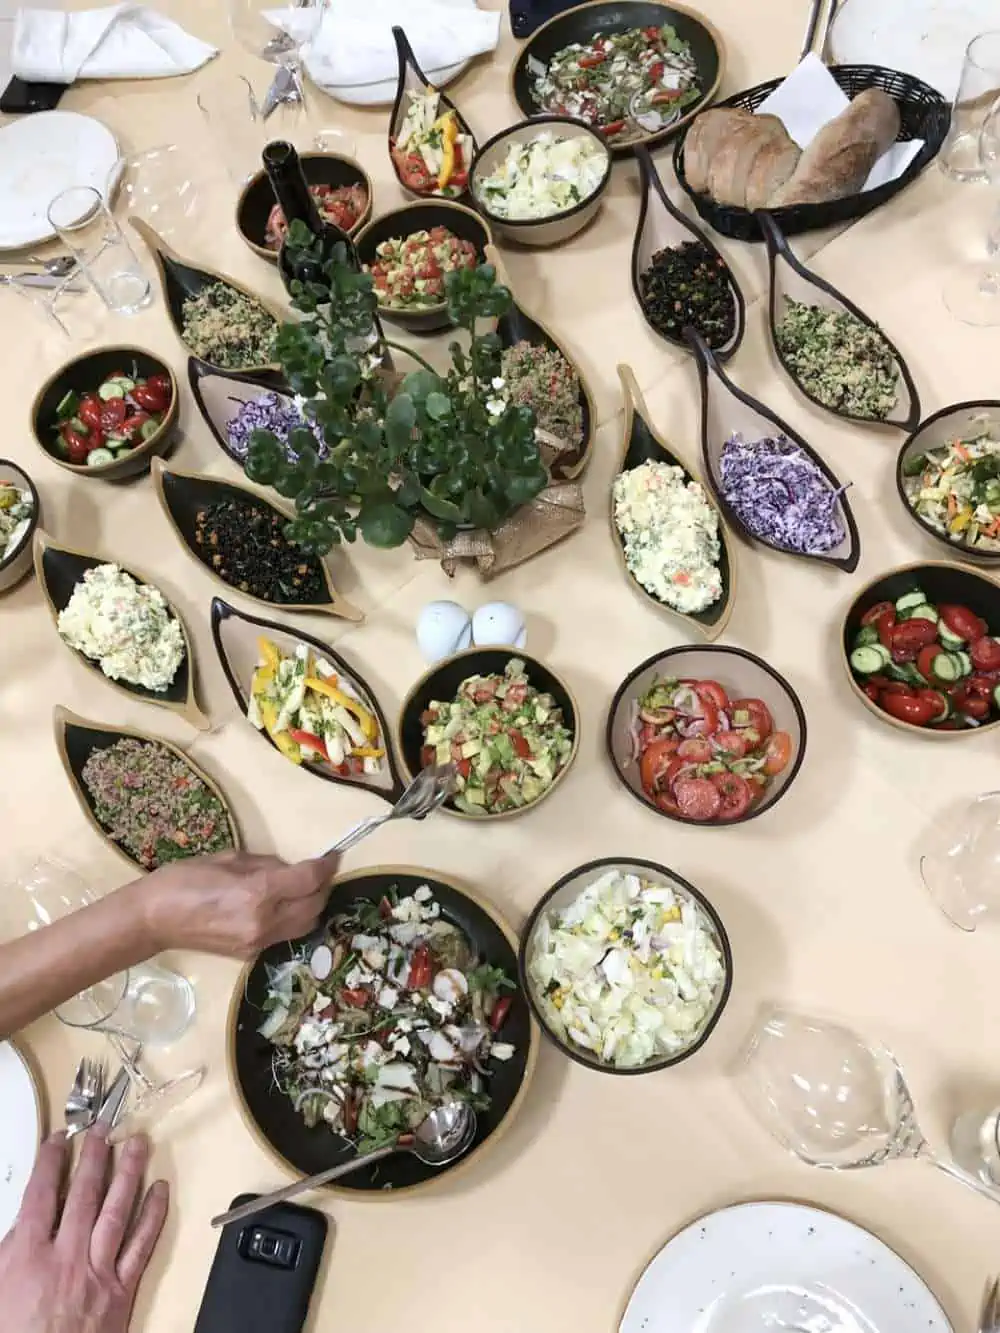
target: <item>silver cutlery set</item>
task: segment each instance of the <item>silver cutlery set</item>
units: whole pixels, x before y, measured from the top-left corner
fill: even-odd
[[[106,1087],[106,1069],[103,1061],[83,1058],[78,1066],[72,1087],[65,1102],[64,1117],[67,1139],[94,1127],[104,1128],[109,1133],[116,1128],[124,1112],[130,1086],[130,1080],[128,1068],[124,1064],[110,1085]]]
[[[72,275],[77,265],[76,257],[66,254],[43,260],[30,255],[15,262],[0,261],[0,285],[16,285],[53,289],[65,286],[65,290],[75,291],[83,290],[83,284],[75,281],[66,282]]]

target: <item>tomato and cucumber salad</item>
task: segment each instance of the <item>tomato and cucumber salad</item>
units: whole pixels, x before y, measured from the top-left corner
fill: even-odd
[[[169,375],[159,374],[143,377],[134,365],[131,373],[116,371],[104,378],[93,391],[82,394],[70,390],[56,408],[55,447],[58,454],[72,464],[100,467],[122,458],[153,437],[160,430],[173,401],[173,381]]]
[[[916,587],[894,601],[880,601],[863,612],[849,658],[853,676],[869,699],[893,718],[919,727],[953,730],[975,727],[1000,716],[1000,640],[990,635],[987,623],[963,604],[933,603]]]
[[[666,813],[701,822],[727,823],[740,819],[763,798],[771,779],[785,770],[792,758],[794,746],[790,733],[776,729],[768,704],[758,698],[730,697],[723,685],[711,679],[658,678],[639,700],[632,733],[643,791],[649,800]]]

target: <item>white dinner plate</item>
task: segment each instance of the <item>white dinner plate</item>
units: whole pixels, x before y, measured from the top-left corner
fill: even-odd
[[[619,1333],[896,1333],[903,1328],[929,1333],[954,1333],[943,1309],[920,1277],[898,1256],[871,1233],[834,1214],[791,1202],[754,1202],[726,1208],[694,1222],[669,1241],[643,1273],[622,1319]]]
[[[35,1161],[41,1141],[41,1109],[39,1096],[31,1072],[17,1048],[10,1041],[0,1043],[0,1240],[11,1229],[18,1212],[22,1196]]]
[[[49,204],[62,190],[77,186],[90,186],[102,192],[119,154],[114,136],[101,122],[81,114],[56,110],[25,116],[0,129],[0,249],[11,249],[36,244],[55,235],[46,215]]]

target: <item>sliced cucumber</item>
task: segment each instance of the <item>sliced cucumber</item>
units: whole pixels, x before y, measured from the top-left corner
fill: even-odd
[[[926,454],[922,453],[918,453],[905,458],[902,465],[903,476],[910,477],[919,475],[928,466],[928,459]]]
[[[949,629],[947,625],[939,621],[939,637],[943,646],[950,649],[961,646],[965,641],[961,636],[957,635]]]
[[[885,671],[891,678],[920,688],[926,684],[923,676],[912,663],[897,664],[890,661],[885,664]]]
[[[148,441],[154,437],[160,430],[162,422],[151,420],[144,422],[140,428],[140,435],[143,442]]]
[[[967,652],[959,650],[954,655],[960,660],[961,666],[961,676],[972,674],[973,668],[971,657]]]
[[[101,400],[106,401],[117,399],[124,398],[126,392],[121,386],[120,382],[115,380],[109,380],[100,386],[98,393]]]
[[[1000,684],[994,687],[993,698],[995,706],[1000,710]]]
[[[930,605],[925,603],[907,612],[905,618],[910,620],[915,619],[922,619],[930,622],[936,624],[938,620],[938,612]]]
[[[855,637],[854,644],[854,648],[861,648],[879,642],[878,633],[876,629],[873,625],[862,626]]]
[[[850,657],[850,664],[854,670],[863,675],[870,675],[880,672],[886,663],[887,655],[881,645],[869,644],[855,648]]]
[[[87,467],[99,467],[115,461],[115,456],[110,449],[99,447],[91,451],[87,457]]]
[[[949,683],[955,682],[964,674],[962,661],[957,653],[941,653],[934,659],[933,672],[934,677],[938,680]]]
[[[940,691],[934,691],[944,707],[938,716],[932,719],[932,723],[939,723],[947,721],[952,715],[954,710],[949,696]]]
[[[901,615],[909,612],[918,607],[926,604],[927,600],[923,592],[918,589],[915,589],[910,592],[897,599],[895,604],[897,612]]]
[[[79,402],[78,394],[71,390],[65,394],[57,406],[56,411],[57,419],[61,422],[75,415]]]

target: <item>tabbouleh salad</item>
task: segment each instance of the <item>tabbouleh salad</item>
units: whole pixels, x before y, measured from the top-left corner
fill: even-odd
[[[884,420],[896,405],[898,394],[899,368],[891,348],[879,331],[848,311],[831,309],[786,298],[786,312],[774,329],[777,346],[793,374],[809,394],[831,410],[875,421]]]
[[[214,366],[234,370],[267,365],[274,361],[274,343],[278,330],[278,322],[260,302],[226,283],[219,281],[208,284],[197,293],[184,298],[182,310],[182,338],[195,354]]]

